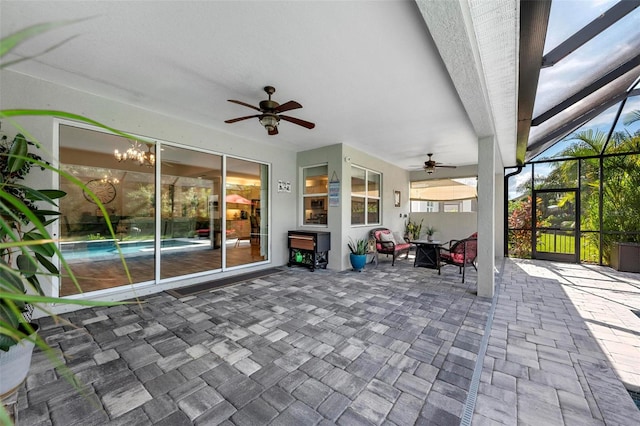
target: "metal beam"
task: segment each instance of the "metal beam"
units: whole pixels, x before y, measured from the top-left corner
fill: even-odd
[[[540,59],[544,51],[544,45],[552,0],[537,1],[533,0],[522,0],[520,6],[519,81],[518,104],[518,115],[516,161],[520,165],[524,164],[527,148],[532,117],[540,70]]]
[[[529,151],[541,151],[541,148],[547,148],[543,146],[557,138],[561,138],[575,130],[583,124],[601,113],[611,106],[624,99],[628,95],[624,93],[618,93],[614,96],[602,102],[596,107],[591,109],[587,112],[564,122],[564,124],[553,131],[548,133],[544,137],[532,144],[526,149]]]
[[[635,9],[640,5],[640,0],[627,0],[618,2],[608,10],[563,42],[542,58],[542,68],[553,66],[561,60],[596,36]]]

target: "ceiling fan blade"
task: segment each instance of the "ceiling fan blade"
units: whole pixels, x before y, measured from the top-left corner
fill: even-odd
[[[307,121],[292,117],[284,115],[280,115],[278,116],[282,119],[293,123],[304,127],[309,129],[313,129],[315,126],[315,124]]]
[[[230,100],[227,101],[234,103],[248,107],[258,111],[261,111],[261,109],[257,107],[241,101],[228,99]]]
[[[277,135],[279,133],[278,130],[277,126],[274,126],[273,129],[268,131],[268,135]]]
[[[225,119],[225,123],[233,123],[244,120],[257,117],[260,117],[262,114],[258,115],[246,116],[242,117],[226,120]]]
[[[438,165],[435,167],[440,168],[457,168],[457,166],[445,165]]]
[[[291,110],[296,109],[302,108],[302,105],[295,101],[290,101],[278,106],[274,111],[275,113],[279,113]]]

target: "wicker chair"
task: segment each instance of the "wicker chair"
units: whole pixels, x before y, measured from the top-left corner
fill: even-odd
[[[376,240],[376,251],[380,254],[392,255],[392,266],[394,266],[396,258],[403,254],[406,254],[405,259],[408,257],[411,246],[408,242],[397,244],[393,237],[393,232],[386,228],[377,228],[370,230],[369,237]]]
[[[471,265],[477,270],[475,263],[477,255],[477,232],[467,238],[462,240],[450,240],[447,249],[444,245],[439,247],[439,257],[438,274],[440,274],[440,267],[447,265],[459,266],[459,271],[462,275],[462,281],[464,284],[466,266]]]

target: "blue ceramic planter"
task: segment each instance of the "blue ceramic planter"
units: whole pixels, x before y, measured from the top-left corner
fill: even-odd
[[[350,256],[350,261],[354,271],[356,271],[360,272],[364,267],[366,263],[366,255],[360,255],[351,253]]]

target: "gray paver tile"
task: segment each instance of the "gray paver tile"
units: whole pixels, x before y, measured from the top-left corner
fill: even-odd
[[[124,384],[102,395],[101,399],[102,399],[105,409],[109,414],[113,418],[117,417],[142,405],[153,398],[151,395],[140,382],[133,382],[126,385]]]
[[[330,395],[332,391],[330,387],[313,378],[309,378],[292,392],[292,396],[309,406],[315,409],[324,401],[326,397]]]
[[[394,386],[395,387],[404,392],[407,392],[419,398],[424,400],[427,396],[432,385],[431,383],[425,380],[413,375],[406,373],[402,373],[399,377]]]
[[[526,402],[519,403],[518,408],[517,421],[521,424],[562,424],[563,420],[560,408],[558,406],[531,399]]]
[[[221,425],[263,423],[299,425],[303,424],[458,425],[491,301],[475,297],[475,270],[469,273],[468,283],[462,285],[454,267],[436,275],[401,260],[393,267],[383,258],[378,268],[356,274],[317,270],[310,281],[310,272],[288,267],[279,275],[179,299],[166,294],[147,297],[143,310],[126,306],[91,308],[66,315],[72,322],[85,326],[71,330],[41,318],[42,336],[55,345],[56,356],[72,369],[105,411],[95,412],[79,405],[76,390],[56,374],[45,355],[34,352],[32,371],[17,405],[22,419],[35,426],[57,424],[112,424]],[[625,348],[640,339],[623,331],[637,325],[638,317],[626,318],[614,310],[591,309],[599,291],[615,299],[619,295],[605,287],[627,285],[624,279],[608,280],[618,273],[601,267],[507,260],[485,357],[473,425],[538,423],[594,425],[640,423],[640,416],[615,374],[623,375],[640,387],[640,373],[635,381],[636,352],[628,354]],[[583,274],[607,279],[587,281],[589,292],[575,290]],[[640,311],[640,297],[627,296],[624,303],[637,303]],[[620,362],[615,372],[611,367],[611,356]],[[630,296],[636,287],[628,286],[623,291]],[[602,347],[592,337],[601,333]],[[534,264],[536,274],[526,272]]]
[[[304,424],[307,425],[313,425],[319,423],[323,417],[314,410],[303,403],[299,401],[296,401],[286,409],[272,421],[271,425],[295,426]]]
[[[371,426],[375,424],[367,419],[350,408],[347,408],[337,421],[337,424],[341,426]]]
[[[365,390],[357,396],[351,405],[352,410],[375,424],[381,424],[384,420],[391,409],[393,404],[375,393]]]
[[[273,386],[265,390],[261,395],[261,397],[279,412],[281,412],[292,403],[296,400],[289,392],[287,392],[278,386]]]
[[[321,381],[323,383],[335,390],[343,394],[353,400],[357,394],[366,386],[367,382],[362,379],[343,370],[335,368],[324,376]]]
[[[239,411],[234,414],[231,418],[236,425],[243,426],[265,425],[278,415],[278,411],[262,399],[259,398],[252,401]]]
[[[387,418],[391,421],[398,425],[405,425],[414,424],[419,415],[424,402],[420,399],[410,394],[402,392],[399,396]]]
[[[188,381],[184,377],[179,371],[175,370],[168,371],[169,372],[150,380],[143,385],[151,395],[155,397],[166,393],[173,389],[178,387]]]
[[[242,407],[260,395],[264,389],[260,384],[249,378],[243,376],[240,378],[222,385],[217,388],[218,392],[224,396],[224,399],[226,399],[238,409]]]
[[[216,425],[228,423],[231,426],[234,424],[227,420],[237,411],[235,407],[227,401],[222,401],[207,411],[195,420],[195,425]]]
[[[188,426],[192,425],[192,423],[186,414],[180,411],[176,411],[154,424],[157,426]]]
[[[141,407],[135,409],[126,413],[107,423],[108,426],[145,426],[150,424],[150,420],[146,414]]]
[[[174,401],[168,394],[164,394],[154,398],[143,405],[142,404],[142,408],[152,423],[155,423],[167,417],[178,410],[178,408]]]
[[[338,392],[334,392],[327,397],[324,401],[318,408],[318,412],[330,420],[335,421],[344,411],[350,404],[351,400]]]
[[[51,412],[51,418],[54,424],[76,424],[80,423],[89,424],[98,424],[108,421],[108,415],[100,407],[100,402],[98,398],[95,394],[89,394],[85,397],[78,395],[66,400],[65,403],[55,407]]]

